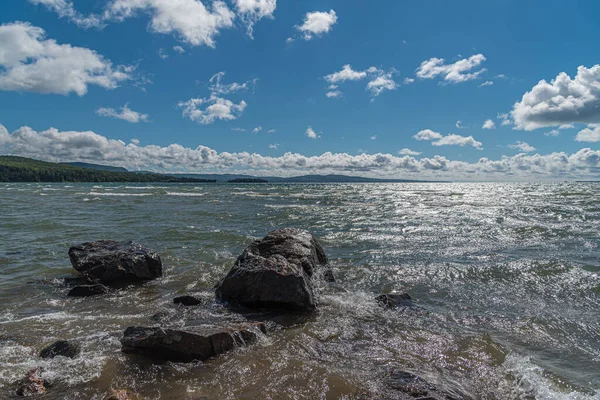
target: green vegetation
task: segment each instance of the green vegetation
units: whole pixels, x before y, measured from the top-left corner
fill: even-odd
[[[268,183],[268,181],[264,179],[258,178],[238,178],[234,179],[228,180],[228,183]]]
[[[153,173],[115,172],[100,170],[83,168],[65,164],[45,162],[27,158],[15,156],[0,156],[0,182],[169,182],[180,183],[185,182],[204,183],[215,182],[215,180],[177,177]]]

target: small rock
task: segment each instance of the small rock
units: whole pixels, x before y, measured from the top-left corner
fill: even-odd
[[[50,345],[42,350],[39,355],[42,358],[53,358],[57,356],[62,356],[70,358],[74,358],[78,355],[80,351],[80,347],[76,344],[67,341],[61,340]]]
[[[86,285],[76,286],[71,289],[67,294],[68,297],[86,297],[104,294],[108,293],[109,289],[105,286],[101,284],[96,284],[92,285]]]
[[[82,274],[84,278],[90,282],[107,284],[151,280],[162,276],[162,265],[160,257],[157,253],[134,242],[120,242],[109,240],[84,243],[76,246],[72,246],[69,250],[69,257],[74,268]]]
[[[185,331],[159,328],[139,327],[130,327],[125,330],[121,343],[123,352],[139,354],[156,359],[178,362],[191,362],[195,360],[205,360],[233,349],[238,346],[253,343],[257,338],[257,331],[266,332],[265,324],[261,323],[254,323],[225,329],[220,328],[208,329],[191,329]]]
[[[202,304],[202,300],[197,298],[193,296],[185,295],[187,296],[182,296],[174,298],[173,302],[176,304],[180,304],[184,306],[193,306]]]
[[[45,380],[41,377],[41,368],[37,368],[30,371],[27,376],[17,383],[18,389],[17,387],[16,394],[19,396],[27,396],[40,395],[45,394],[50,386],[49,382]]]
[[[376,302],[382,307],[390,309],[403,306],[413,306],[414,304],[413,299],[407,294],[390,293],[392,294],[383,294],[375,298]]]

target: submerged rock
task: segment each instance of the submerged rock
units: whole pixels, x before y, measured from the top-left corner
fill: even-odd
[[[134,392],[130,390],[126,389],[117,389],[109,392],[103,399],[104,400],[138,400],[139,396]]]
[[[74,358],[79,354],[80,350],[80,346],[69,341],[59,340],[43,349],[40,353],[39,356],[44,359],[49,358],[53,358],[57,356],[62,356],[70,358]]]
[[[101,284],[96,284],[92,285],[84,285],[76,286],[69,290],[66,296],[73,297],[86,297],[104,294],[108,293],[109,289],[105,286]]]
[[[399,307],[413,306],[414,304],[413,300],[408,294],[402,293],[403,294],[395,293],[388,294],[384,294],[380,295],[375,298],[376,302],[382,307],[390,309],[394,308]]]
[[[316,306],[312,280],[314,275],[322,275],[327,281],[333,281],[333,275],[327,265],[327,258],[324,251],[311,233],[307,231],[293,228],[285,228],[268,233],[265,237],[250,244],[238,258],[226,277],[217,285],[216,292],[217,297],[234,304],[239,304],[250,307],[271,308],[280,308],[304,311],[313,310]]]
[[[27,396],[40,395],[45,394],[50,386],[49,382],[45,380],[41,377],[41,368],[37,368],[30,371],[27,376],[17,383],[17,388],[15,393],[19,396]]]
[[[162,265],[160,257],[157,253],[134,242],[120,242],[108,240],[84,243],[70,248],[69,255],[73,267],[82,274],[84,278],[91,282],[108,284],[113,283],[151,280],[162,276]]]
[[[193,306],[202,304],[202,300],[193,296],[185,295],[187,296],[182,296],[174,298],[173,300],[174,304],[180,304],[184,306]]]
[[[182,362],[202,361],[231,350],[238,346],[250,344],[257,339],[259,331],[265,334],[266,330],[264,323],[253,323],[225,329],[201,329],[179,330],[143,327],[130,327],[125,330],[121,343],[123,352],[138,354],[153,358],[167,361]]]

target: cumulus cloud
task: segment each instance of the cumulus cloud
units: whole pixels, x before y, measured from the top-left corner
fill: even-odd
[[[164,146],[150,145],[142,146],[133,142],[128,144],[120,140],[114,140],[90,131],[60,131],[54,128],[39,132],[27,127],[22,127],[10,133],[0,124],[0,153],[18,155],[50,161],[79,161],[123,166],[132,169],[171,171],[193,171],[198,172],[210,170],[229,171],[237,169],[261,174],[292,175],[300,173],[341,173],[387,177],[407,176],[417,178],[456,178],[468,180],[553,178],[576,178],[597,176],[600,166],[600,150],[585,148],[573,154],[558,152],[545,155],[520,153],[510,157],[504,156],[497,160],[482,158],[473,163],[450,160],[441,156],[429,158],[416,159],[407,155],[400,157],[382,153],[354,155],[328,152],[315,156],[306,156],[296,153],[286,153],[278,157],[270,157],[255,153],[241,152],[237,153],[219,152],[205,146],[190,148],[175,144]]]
[[[183,109],[182,115],[193,121],[203,124],[211,124],[218,120],[235,120],[242,114],[247,105],[243,99],[238,105],[229,100],[220,97],[213,92],[209,98],[193,98],[184,102],[179,102],[178,106]],[[206,106],[202,110],[200,106]]]
[[[199,0],[111,0],[103,16],[106,19],[121,21],[135,16],[140,12],[146,12],[152,17],[148,28],[157,33],[176,35],[180,40],[193,46],[205,45],[214,48],[216,44],[215,38],[221,30],[232,27],[235,16],[234,12],[230,10],[225,2],[220,0],[212,2],[210,7],[205,6],[203,2]]]
[[[262,126],[257,126],[259,127],[255,127],[252,132],[254,134],[258,133],[263,130]]]
[[[407,148],[404,148],[400,150],[399,149],[398,154],[402,155],[417,156],[421,154],[421,152],[414,151]]]
[[[211,92],[219,94],[229,94],[234,92],[247,90],[253,87],[256,83],[256,79],[251,80],[241,83],[234,82],[229,84],[223,84],[222,80],[226,73],[223,71],[221,71],[212,76],[209,80],[209,85],[208,87]]]
[[[311,139],[316,139],[320,137],[313,129],[313,128],[309,126],[305,132],[306,136]]]
[[[511,125],[512,123],[509,114],[505,113],[498,113],[497,116],[498,119],[502,121],[501,124],[503,126]]]
[[[484,82],[477,86],[480,87],[491,86],[495,83],[492,81],[486,81]]]
[[[148,115],[134,111],[130,109],[126,103],[124,106],[120,108],[120,111],[117,111],[113,108],[100,108],[96,110],[96,114],[101,115],[99,116],[114,118],[124,120],[133,123],[144,122],[148,122]]]
[[[302,33],[305,40],[311,40],[315,36],[320,36],[327,33],[332,29],[333,25],[337,23],[337,16],[335,10],[331,10],[328,12],[308,12],[306,15],[302,25],[295,27]]]
[[[483,68],[475,71],[486,59],[482,54],[477,54],[465,59],[461,59],[451,64],[446,64],[446,60],[441,58],[432,58],[422,62],[416,72],[416,76],[422,79],[432,79],[440,77],[444,81],[450,83],[459,83],[473,80],[479,77],[487,69]]]
[[[371,81],[367,85],[367,90],[370,91],[373,96],[377,96],[386,90],[395,90],[398,86],[393,79],[393,74],[397,72],[393,69],[390,71],[386,72],[380,69],[372,67],[367,71],[374,76]]]
[[[492,119],[489,119],[485,121],[482,127],[482,129],[487,129],[489,130],[494,129],[497,127]]]
[[[114,67],[111,62],[92,50],[67,44],[59,44],[54,40],[45,38],[45,30],[23,22],[16,22],[0,25],[0,90],[61,94],[65,95],[74,92],[81,97],[87,93],[89,85],[95,85],[108,89],[115,89],[121,82],[132,79],[133,66],[120,66]]]
[[[406,86],[407,85],[414,83],[415,79],[414,78],[406,77],[403,82]]]
[[[458,120],[455,125],[457,127],[455,128],[462,129],[467,127],[462,124],[462,121]]]
[[[253,37],[253,30],[254,24],[263,18],[272,18],[276,8],[276,0],[235,0],[236,9],[242,21],[246,24],[248,36]]]
[[[575,78],[571,78],[566,72],[562,72],[555,78],[549,82],[541,80],[529,91],[525,93],[520,101],[515,103],[511,112],[515,125],[515,129],[530,130],[546,127],[557,126],[574,123],[600,123],[600,65],[598,64],[590,68],[579,66]]]
[[[600,142],[600,124],[595,126],[591,126],[582,130],[578,132],[575,138],[575,141],[582,142],[591,142],[593,143]]]
[[[86,16],[75,10],[73,3],[67,0],[27,0],[31,3],[37,5],[42,5],[54,12],[61,18],[64,18],[76,24],[78,27],[86,29],[93,28],[103,28],[105,25],[101,16],[93,14]]]
[[[325,93],[326,97],[331,98],[337,98],[342,97],[342,92],[338,90],[334,91],[329,91]]]
[[[517,149],[521,151],[526,153],[531,152],[537,150],[532,146],[525,142],[519,141],[518,141],[514,144],[512,144],[508,146],[510,148]]]
[[[185,51],[186,50],[182,47],[178,45],[173,47],[173,50],[180,54],[184,53]]]
[[[545,136],[551,136],[555,137],[560,135],[560,131],[556,129],[554,129],[550,131],[544,133]]]
[[[280,144],[269,144],[269,148],[272,149],[278,149],[279,145]]]
[[[160,48],[159,48],[157,52],[158,56],[163,60],[168,58],[169,57],[167,53],[166,53],[164,49]]]
[[[364,71],[357,71],[353,70],[351,65],[347,64],[342,67],[342,70],[328,75],[323,78],[327,81],[332,84],[344,82],[349,80],[351,81],[364,79],[368,74]]]
[[[471,136],[466,137],[455,134],[451,134],[444,136],[437,132],[433,131],[429,129],[425,129],[420,131],[412,137],[415,139],[422,141],[432,141],[431,144],[435,146],[457,145],[462,147],[466,146],[470,146],[474,147],[479,150],[483,150],[482,143],[476,140]]]

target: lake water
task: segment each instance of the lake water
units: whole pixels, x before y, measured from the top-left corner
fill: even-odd
[[[46,378],[55,383],[44,399],[100,399],[109,388],[132,388],[147,399],[392,399],[399,395],[385,387],[386,372],[395,367],[417,373],[438,386],[453,388],[479,399],[600,399],[600,183],[508,184],[503,183],[280,185],[228,185],[0,184],[0,398],[12,398],[13,383],[34,367],[42,367]],[[169,324],[182,327],[189,320],[230,320],[237,318],[226,307],[214,301],[213,285],[224,276],[247,244],[278,227],[304,227],[319,237],[330,259],[338,283],[319,287],[319,311],[302,325],[276,331],[252,347],[242,348],[205,363],[188,364],[168,363],[156,364],[121,353],[119,340],[126,326],[158,324],[151,317],[159,311],[171,316]],[[67,298],[62,278],[74,274],[67,255],[69,245],[100,239],[135,240],[161,253],[165,277],[109,295],[85,299]],[[74,359],[39,360],[37,353],[46,345],[61,338],[81,342],[82,354]],[[387,310],[377,307],[374,296],[395,290],[409,293],[416,301],[416,307]],[[174,296],[192,293],[208,300],[205,306],[182,309],[171,304]]]

